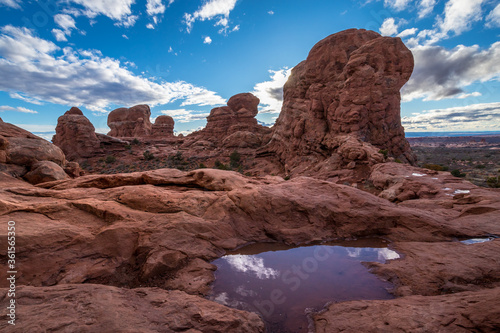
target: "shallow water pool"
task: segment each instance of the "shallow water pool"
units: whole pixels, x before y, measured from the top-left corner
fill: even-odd
[[[369,272],[362,262],[385,262],[386,260],[400,258],[397,253],[387,248],[387,241],[380,239],[364,239],[354,241],[332,242],[293,247],[278,243],[263,243],[253,244],[231,252],[212,262],[218,267],[215,273],[216,278],[210,298],[219,303],[236,308],[259,313],[265,322],[269,332],[307,332],[308,322],[306,312],[320,310],[327,302],[369,299],[390,299],[394,297],[386,290],[392,286]]]

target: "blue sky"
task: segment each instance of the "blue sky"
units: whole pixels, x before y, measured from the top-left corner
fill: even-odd
[[[165,113],[174,117],[176,132],[186,132],[204,126],[205,118],[213,107],[223,105],[231,96],[241,92],[254,92],[261,100],[258,119],[270,125],[278,115],[281,105],[281,89],[291,68],[306,58],[311,47],[325,36],[350,28],[370,29],[387,36],[400,36],[415,56],[415,69],[411,79],[402,90],[402,121],[407,131],[475,131],[500,130],[500,5],[498,1],[484,0],[382,0],[360,1],[308,0],[92,0],[44,0],[40,1],[0,0],[0,118],[34,132],[53,132],[59,116],[72,106],[79,106],[99,132],[107,133],[107,114],[117,107],[150,104],[153,118]]]

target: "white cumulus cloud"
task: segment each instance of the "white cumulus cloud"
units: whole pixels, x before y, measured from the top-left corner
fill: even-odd
[[[0,28],[0,76],[10,80],[0,80],[0,90],[9,92],[11,97],[18,97],[40,103],[42,101],[71,106],[79,106],[84,105],[91,110],[102,111],[114,104],[129,106],[144,103],[152,106],[166,104],[176,100],[182,100],[183,105],[222,105],[226,101],[214,92],[183,81],[171,82],[159,82],[140,76],[136,75],[129,70],[118,60],[103,56],[99,51],[91,50],[75,50],[69,47],[61,48],[51,42],[35,36],[30,29],[10,26]]]
[[[419,18],[422,18],[427,16],[431,14],[433,11],[436,4],[436,0],[421,0],[418,6],[419,6],[419,10],[418,14]]]
[[[388,18],[384,20],[379,30],[382,35],[387,36],[393,36],[397,34],[398,32],[398,26],[395,22],[395,19],[393,18]]]
[[[452,49],[447,49],[441,46],[419,46],[412,48],[415,61],[415,67],[410,80],[402,89],[402,96],[404,101],[408,101],[419,98],[426,100],[437,100],[454,97],[463,96],[464,88],[474,83],[500,79],[500,42],[496,42],[487,49],[481,49],[478,45],[470,46],[466,46],[460,45]]]
[[[7,111],[12,111],[24,113],[36,114],[39,112],[23,107],[17,107],[7,106],[3,105],[5,106],[0,106],[0,112]]]
[[[21,9],[20,3],[21,5],[22,1],[23,0],[0,0],[0,5],[2,5],[16,9]]]
[[[286,68],[278,71],[269,70],[270,76],[270,80],[258,83],[254,86],[254,90],[252,93],[260,99],[260,104],[262,107],[259,113],[280,113],[283,101],[283,87],[291,73],[291,69]]]
[[[496,27],[500,27],[500,4],[498,4],[488,15],[486,18],[487,23],[487,27],[493,28]]]
[[[411,1],[412,0],[384,0],[384,4],[387,6],[388,6],[397,11],[401,11],[407,8],[407,7]]]
[[[205,112],[196,111],[183,109],[174,109],[170,110],[163,110],[159,112],[163,114],[170,116],[177,122],[184,123],[190,122],[198,120],[205,120],[208,115],[209,117],[209,113]]]
[[[78,13],[86,16],[90,18],[94,18],[99,15],[103,15],[108,17],[117,22],[117,25],[121,25],[125,27],[129,27],[133,25],[137,19],[138,16],[132,15],[131,7],[135,0],[68,0],[68,1],[82,6],[83,10],[79,11],[74,8],[70,9],[71,12],[76,15]]]
[[[212,38],[211,40],[210,36],[206,36],[204,39],[203,43],[206,44],[211,44],[212,42]]]
[[[477,104],[441,109],[428,110],[413,114],[411,117],[402,117],[402,124],[407,131],[447,131],[478,130],[493,129],[500,130],[500,103],[484,103],[482,104]]]
[[[223,32],[227,30],[229,22],[228,20],[230,13],[234,8],[236,4],[237,0],[209,0],[202,5],[198,10],[191,14],[187,13],[184,14],[184,22],[185,22],[187,31],[191,32],[194,22],[198,20],[203,21],[207,20],[211,20],[217,18],[216,27],[217,25],[222,26],[221,32]]]
[[[445,4],[444,18],[439,22],[439,26],[442,32],[446,34],[452,32],[458,35],[466,31],[470,30],[473,23],[482,19],[482,11],[481,7],[484,1],[485,0],[450,0]]]

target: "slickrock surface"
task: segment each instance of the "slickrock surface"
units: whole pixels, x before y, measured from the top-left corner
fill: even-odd
[[[277,154],[287,173],[300,174],[315,166],[315,170],[310,170],[309,174],[318,174],[322,168],[332,169],[355,168],[353,163],[373,165],[381,160],[382,156],[376,153],[381,149],[387,150],[388,155],[411,163],[415,163],[415,158],[405,138],[400,118],[400,89],[409,78],[413,69],[413,56],[399,38],[383,37],[372,31],[352,29],[331,35],[316,44],[311,50],[306,60],[295,66],[284,88],[284,100],[281,113],[273,128],[272,141],[261,151],[261,155]],[[318,167],[318,163],[325,164]]]
[[[115,175],[93,175],[41,184],[35,187],[5,175],[0,177],[0,223],[16,220],[21,231],[18,240],[18,263],[23,269],[17,281],[20,286],[30,285],[34,296],[40,290],[56,304],[65,300],[58,296],[65,284],[72,284],[71,288],[84,288],[73,284],[89,283],[125,287],[144,287],[149,294],[153,287],[178,290],[192,295],[200,302],[200,312],[220,306],[198,298],[209,292],[214,268],[209,261],[223,255],[224,251],[250,242],[261,241],[278,241],[293,243],[340,237],[383,236],[395,241],[394,246],[404,257],[385,264],[373,264],[374,271],[394,283],[396,295],[434,295],[441,295],[439,300],[447,304],[449,314],[461,308],[461,303],[454,303],[462,291],[472,291],[466,298],[482,301],[484,289],[499,286],[500,281],[498,240],[481,244],[465,245],[452,240],[483,236],[487,230],[492,233],[499,233],[500,210],[497,191],[480,188],[460,179],[454,179],[453,193],[469,188],[469,192],[448,195],[449,173],[415,176],[421,169],[402,166],[398,171],[403,178],[412,178],[424,186],[428,177],[440,190],[434,194],[435,204],[421,207],[419,202],[428,198],[409,200],[397,204],[355,188],[306,177],[285,181],[280,177],[248,178],[234,172],[206,169],[187,172],[171,169]],[[500,324],[500,319],[484,314],[485,318],[473,322],[474,327],[486,327]],[[260,328],[251,317],[238,317],[239,325],[249,327],[249,332],[259,332]],[[395,170],[379,168],[377,179],[393,179]],[[96,319],[87,325],[89,332],[98,332],[104,323]],[[425,326],[437,331],[447,324],[440,321],[432,321]],[[34,306],[26,307],[26,314],[33,315],[40,310]],[[388,308],[397,307],[401,300],[388,301]],[[421,301],[423,311],[433,304],[433,298],[427,303]],[[45,328],[55,325],[48,319],[40,324]],[[19,320],[20,327],[24,328],[32,322]],[[316,319],[318,330],[322,332],[322,320]],[[335,332],[335,325],[324,332]],[[378,301],[364,301],[368,306]],[[178,310],[180,317],[188,310]],[[150,326],[144,325],[139,328],[147,330]],[[7,235],[0,234],[3,243]],[[358,306],[351,311],[362,311]]]
[[[67,158],[71,160],[94,156],[100,152],[100,141],[96,135],[94,126],[92,124],[83,114],[81,110],[76,107],[73,107],[58,119],[58,123],[56,127],[56,133],[52,140],[55,145],[62,149]]]
[[[6,329],[10,332],[96,332],[105,333],[118,332],[125,333],[188,332],[192,333],[203,332],[264,332],[264,325],[256,314],[231,309],[199,297],[192,296],[180,291],[168,291],[157,288],[147,288],[127,289],[91,284],[69,284],[51,287],[33,287],[25,286],[18,289],[17,294],[19,317],[16,326],[9,327],[4,319],[0,324],[0,330]]]
[[[107,124],[111,130],[107,135],[114,137],[138,137],[151,135],[152,129],[152,125],[150,121],[151,112],[148,105],[137,105],[130,108],[119,108],[112,111],[108,116]]]
[[[349,333],[367,332],[365,333],[393,332],[404,333],[408,332],[423,333],[431,332],[456,333],[479,332],[498,332],[500,327],[498,317],[500,288],[482,290],[478,292],[467,292],[455,294],[429,297],[417,296],[405,297],[389,301],[355,301],[333,304],[328,307],[326,312],[314,316],[317,333],[334,333],[338,332]]]

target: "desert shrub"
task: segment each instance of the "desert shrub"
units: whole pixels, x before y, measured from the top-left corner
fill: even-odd
[[[169,157],[173,161],[182,161],[184,159],[183,155],[181,151],[177,151],[175,155]]]
[[[500,188],[500,176],[496,177],[490,177],[486,179],[486,182],[488,186],[495,188]]]
[[[132,149],[132,147],[129,143],[128,145],[125,145],[125,149],[130,150]]]
[[[440,171],[447,171],[450,169],[446,166],[435,164],[427,164],[429,163],[425,164],[424,163],[423,167],[431,170]]]
[[[235,150],[230,156],[230,164],[231,168],[238,168],[241,164],[241,154],[239,153]]]
[[[110,155],[106,156],[106,157],[104,161],[108,164],[114,163],[116,161],[116,157],[111,155]]]
[[[466,175],[465,173],[461,173],[460,171],[461,170],[455,169],[451,171],[451,174],[456,177],[465,177]]]
[[[388,150],[386,149],[380,149],[378,152],[384,155],[385,158],[387,158],[388,154]]]
[[[134,138],[131,142],[131,144],[137,145],[141,143],[140,142],[137,138]]]
[[[396,158],[395,161],[396,163],[400,163],[401,165],[402,161],[400,159]]]
[[[143,156],[146,161],[149,161],[154,159],[154,154],[153,154],[148,150],[147,150],[143,152]]]
[[[207,168],[205,164],[203,163],[199,163],[198,169],[199,167],[199,169],[206,168]]]
[[[479,164],[475,166],[475,168],[480,169],[485,169],[486,167],[486,166],[482,164]]]
[[[214,163],[214,167],[217,169],[224,170],[229,170],[229,167],[218,160],[217,159]]]
[[[285,182],[286,181],[290,180],[290,175],[288,175],[284,177]]]

